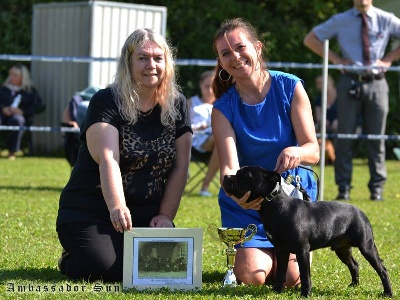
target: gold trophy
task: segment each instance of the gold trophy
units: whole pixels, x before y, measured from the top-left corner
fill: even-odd
[[[254,224],[249,224],[247,228],[219,228],[214,224],[210,224],[207,229],[208,233],[216,240],[224,242],[228,247],[225,251],[227,258],[227,264],[228,270],[224,278],[223,286],[236,286],[237,284],[236,278],[233,272],[235,261],[236,250],[234,246],[239,243],[243,243],[251,239],[257,231],[257,226]],[[251,232],[247,235],[246,234],[247,232]],[[218,231],[218,237],[216,234]]]

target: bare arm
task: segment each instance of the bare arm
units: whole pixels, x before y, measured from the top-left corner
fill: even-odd
[[[125,230],[130,230],[132,226],[131,214],[126,204],[123,188],[122,179],[119,164],[119,141],[118,130],[112,125],[105,123],[95,123],[88,128],[86,134],[88,149],[93,159],[98,163],[99,167],[101,187],[104,198],[110,214],[110,218],[113,225],[116,230],[122,233]]]
[[[69,105],[67,105],[64,110],[63,113],[63,122],[72,126],[75,128],[79,128],[77,122],[73,121],[71,115],[69,107]]]
[[[323,57],[324,53],[324,46],[323,42],[319,40],[313,31],[310,31],[305,37],[303,41],[303,44],[316,54],[322,57]],[[336,53],[329,49],[328,54],[328,60],[335,64],[339,64],[346,65],[352,63],[347,60],[343,58]]]
[[[400,59],[400,46],[399,46],[394,49],[386,54],[382,59],[377,61],[376,64],[378,66],[384,67],[385,68],[389,68],[392,64],[392,62],[397,60]]]
[[[220,164],[220,177],[221,187],[225,175],[231,175],[236,174],[236,172],[240,167],[236,147],[236,135],[231,125],[222,113],[218,109],[213,109],[212,116],[212,126],[218,157]],[[235,202],[245,209],[260,209],[262,198],[252,201],[249,203],[246,202],[251,193],[249,192],[239,199],[232,195],[228,194]]]
[[[290,169],[297,168],[300,164],[309,165],[316,164],[319,160],[320,157],[319,152],[319,147],[316,136],[311,105],[307,94],[302,84],[299,82],[296,86],[293,100],[291,106],[291,119],[296,137],[299,146],[295,147],[291,146],[284,149],[278,157],[275,169],[276,172],[282,173]]]
[[[217,109],[213,109],[212,116],[212,128],[217,151],[220,165],[220,181],[222,185],[224,175],[231,175],[236,174],[236,171],[240,168],[236,148],[236,136],[234,131],[231,125],[224,115]]]
[[[150,223],[150,227],[174,227],[172,222],[175,217],[178,210],[184,189],[187,181],[188,171],[190,160],[190,155],[192,135],[189,131],[181,136],[176,141],[176,160],[168,178],[163,198],[161,204],[159,214],[152,219]]]

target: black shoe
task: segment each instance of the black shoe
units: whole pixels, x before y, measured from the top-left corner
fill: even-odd
[[[350,198],[350,192],[348,191],[343,191],[339,192],[336,198],[336,200],[349,200]]]
[[[67,253],[63,248],[62,251],[60,259],[59,257],[58,263],[58,267],[60,270],[61,274],[65,274],[64,265],[65,267],[65,261],[69,255],[68,251]]]
[[[383,201],[383,198],[381,193],[377,192],[372,192],[370,198],[371,200],[376,201]]]
[[[340,189],[339,187],[339,192],[336,198],[336,200],[349,200],[350,198],[350,187],[341,187]]]

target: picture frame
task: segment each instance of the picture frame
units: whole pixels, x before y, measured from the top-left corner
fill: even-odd
[[[135,289],[139,290],[150,289],[168,288],[172,290],[188,290],[201,289],[202,279],[202,252],[203,228],[133,228],[132,230],[124,232],[123,276],[123,289]]]

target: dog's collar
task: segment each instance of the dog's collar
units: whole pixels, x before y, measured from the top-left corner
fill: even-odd
[[[272,192],[268,195],[262,197],[264,201],[265,200],[268,201],[268,202],[274,199],[277,195],[280,189],[280,182],[277,182],[275,187]]]

